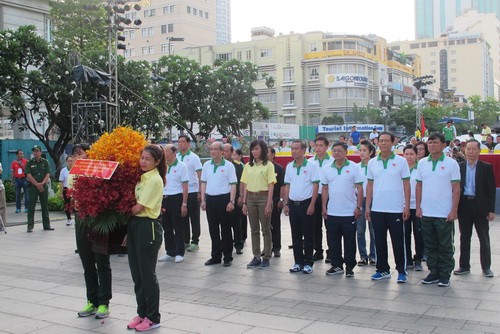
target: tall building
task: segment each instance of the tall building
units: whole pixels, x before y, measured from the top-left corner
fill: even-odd
[[[436,81],[435,86],[438,87],[442,95],[450,91],[457,93],[461,93],[467,97],[474,95],[478,95],[483,98],[491,96],[494,97],[494,89],[493,62],[490,54],[489,45],[480,33],[470,33],[468,34],[452,34],[437,38],[423,39],[412,41],[401,41],[390,43],[389,46],[390,50],[400,52],[409,55],[415,54],[419,56],[421,63],[421,70],[424,75],[433,75]]]
[[[466,11],[471,9],[481,13],[494,13],[500,20],[500,0],[415,0],[415,27],[416,39],[438,37],[447,30],[455,25],[455,18],[461,15]]]
[[[412,76],[420,76],[418,58],[404,57],[395,52],[387,51],[387,41],[379,36],[340,35],[318,32],[274,36],[274,30],[266,27],[253,28],[251,41],[212,46],[194,47],[179,51],[178,54],[195,60],[204,65],[211,65],[217,59],[225,60],[236,59],[256,64],[259,72],[259,81],[255,83],[259,101],[269,108],[272,122],[315,126],[320,124],[325,117],[336,115],[343,117],[346,124],[352,121],[352,111],[354,107],[380,107],[395,106],[413,100]],[[273,87],[266,87],[265,76],[272,76],[275,80]]]
[[[124,52],[125,58],[133,60],[145,60],[153,62],[158,60],[162,56],[176,53],[183,48],[205,45],[224,44],[229,42],[231,37],[230,0],[148,0],[141,3],[142,7],[140,11],[131,10],[124,15],[133,21],[140,19],[143,23],[138,27],[131,28],[124,31],[127,48]]]
[[[216,19],[217,29],[216,27],[217,35],[217,44],[226,44],[231,42],[231,11],[230,0],[217,0],[216,9]]]

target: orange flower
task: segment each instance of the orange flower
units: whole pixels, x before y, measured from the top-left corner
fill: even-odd
[[[118,161],[122,164],[128,163],[130,166],[139,168],[140,154],[147,142],[144,135],[127,127],[119,127],[114,129],[111,133],[106,133],[101,136],[99,140],[92,145],[90,150],[87,152],[90,159]]]

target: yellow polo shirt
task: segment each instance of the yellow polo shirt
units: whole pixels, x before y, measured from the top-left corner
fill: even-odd
[[[135,194],[137,203],[143,205],[144,209],[135,216],[139,217],[146,217],[154,219],[159,218],[163,196],[163,189],[164,187],[163,180],[156,168],[143,174],[140,179],[135,188]]]
[[[264,165],[261,163],[255,163],[252,167],[248,162],[244,167],[240,182],[245,183],[248,191],[252,192],[267,191],[270,184],[275,184],[277,181],[273,163],[269,161]]]

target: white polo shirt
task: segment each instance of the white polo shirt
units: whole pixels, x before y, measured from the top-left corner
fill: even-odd
[[[354,212],[357,206],[356,184],[363,184],[363,177],[362,172],[358,164],[352,162],[346,159],[343,165],[339,168],[333,163],[323,171],[322,184],[328,186],[329,201],[327,207],[327,214],[331,216],[338,216],[345,217],[354,216]]]
[[[323,160],[319,160],[316,156],[309,158],[308,161],[311,161],[317,164],[320,168],[320,181],[324,173],[324,170],[329,167],[334,160],[327,152]],[[322,189],[321,184],[318,191],[318,194],[322,194]]]
[[[184,155],[179,151],[177,154],[177,159],[184,163],[188,168],[189,183],[188,184],[188,192],[191,193],[195,192],[199,192],[199,182],[197,172],[202,169],[202,165],[199,156],[190,150],[188,150]]]
[[[163,195],[172,195],[181,194],[183,191],[183,183],[188,183],[189,179],[187,166],[182,162],[176,159],[174,163],[170,166],[167,165],[167,170],[166,179],[167,181],[163,191]]]
[[[365,165],[362,161],[358,163],[358,165],[360,168],[363,179],[363,197],[366,198],[366,188],[368,181],[367,177],[368,173],[368,165]]]
[[[69,171],[67,167],[65,167],[61,170],[59,178],[60,183],[61,182],[63,182],[63,186],[64,188],[68,188],[68,183]]]
[[[410,197],[410,209],[416,209],[416,192],[417,174],[418,161],[415,167],[410,169],[410,186],[411,190]],[[404,206],[404,202],[403,200],[403,204]]]
[[[212,159],[204,163],[202,170],[201,177],[201,181],[206,184],[206,194],[211,196],[215,196],[230,193],[232,184],[237,184],[237,179],[235,169],[233,164],[229,162],[222,158],[220,165],[216,165]]]
[[[368,181],[373,181],[373,188],[372,211],[391,213],[402,213],[404,209],[404,193],[403,180],[409,180],[410,176],[409,168],[406,160],[402,157],[397,155],[392,152],[388,159],[384,161],[380,155],[371,159],[368,164]]]
[[[417,182],[422,182],[422,192],[421,207],[423,215],[429,217],[446,218],[450,212],[452,207],[452,183],[459,182],[461,178],[459,165],[455,160],[442,154],[440,158],[436,161],[432,160],[431,156],[421,159],[418,164],[417,171]]]
[[[319,183],[321,178],[320,167],[314,162],[304,159],[302,165],[297,166],[295,161],[289,163],[286,168],[284,182],[289,185],[289,199],[293,201],[302,201],[312,197],[313,189],[313,183]]]

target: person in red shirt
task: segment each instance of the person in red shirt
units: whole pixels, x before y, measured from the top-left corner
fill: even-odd
[[[12,181],[15,185],[16,205],[16,213],[21,213],[21,188],[24,192],[25,204],[25,213],[29,212],[28,211],[29,201],[28,190],[29,186],[29,182],[25,173],[25,168],[28,160],[24,158],[24,152],[20,149],[16,151],[17,158],[11,163],[11,169]]]

